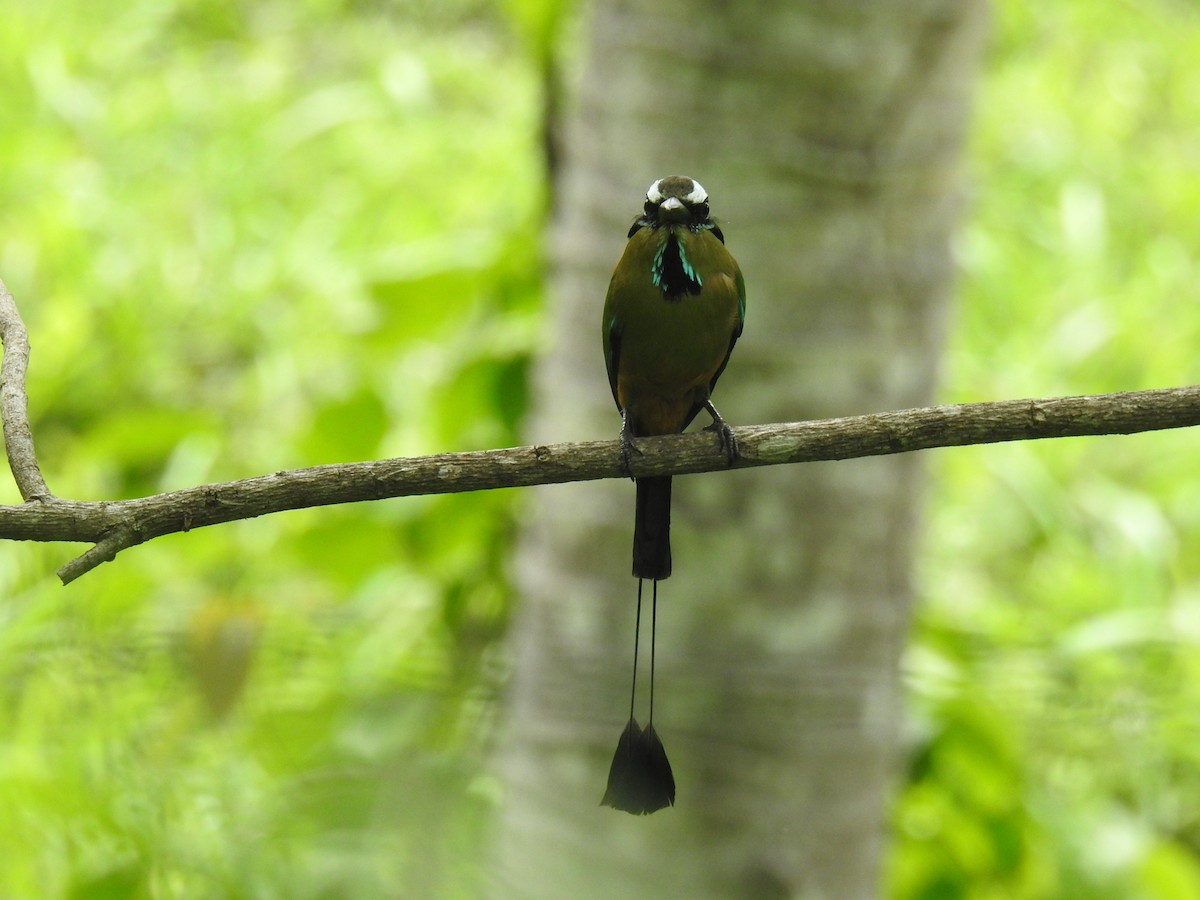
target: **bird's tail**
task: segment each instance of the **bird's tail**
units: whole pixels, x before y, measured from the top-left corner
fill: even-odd
[[[668,477],[651,477],[636,479],[636,512],[633,549],[633,573],[635,577],[660,580],[670,577],[672,566],[669,532],[670,527],[671,487],[672,479]]]

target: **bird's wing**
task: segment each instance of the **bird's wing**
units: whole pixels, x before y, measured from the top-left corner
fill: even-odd
[[[711,393],[728,362],[734,348],[743,331],[746,307],[746,295],[744,279],[740,270],[735,264],[734,279],[738,295],[738,318],[731,335],[724,359],[713,375],[709,383],[709,392]]]
[[[615,305],[613,301],[613,287],[611,283],[605,304],[603,319],[603,340],[605,360],[608,378],[614,401],[620,410],[620,403],[617,397],[617,391],[621,341],[621,329],[615,311]]]

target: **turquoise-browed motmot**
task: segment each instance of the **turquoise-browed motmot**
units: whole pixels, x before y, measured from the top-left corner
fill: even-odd
[[[737,263],[726,248],[722,231],[709,215],[708,195],[699,183],[683,175],[657,179],[647,191],[643,213],[635,219],[609,286],[603,312],[602,337],[610,388],[622,417],[621,448],[628,467],[638,437],[681,433],[702,409],[706,410],[732,463],[738,453],[734,436],[711,402],[711,393],[742,331],[745,312],[745,284]],[[642,730],[631,714],[610,769],[608,788],[602,803],[640,815],[674,804],[675,785],[665,751],[653,728],[653,675],[657,582],[671,575],[670,523],[671,477],[637,477],[632,574],[638,578],[639,631],[642,579],[653,581],[650,708],[648,726]],[[636,691],[637,643],[635,635],[634,687]]]

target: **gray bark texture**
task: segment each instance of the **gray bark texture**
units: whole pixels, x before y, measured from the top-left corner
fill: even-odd
[[[505,792],[488,892],[505,897],[756,897],[868,898],[878,893],[889,794],[897,776],[901,698],[897,663],[907,635],[921,478],[917,456],[904,455],[680,477],[674,490],[675,575],[660,585],[655,723],[675,768],[677,804],[646,818],[598,806],[627,709],[636,581],[629,575],[634,486],[612,481],[532,488],[516,570],[521,604],[510,635],[513,675],[498,769]],[[984,0],[879,0],[861,3],[694,0],[629,0],[596,5],[588,21],[586,57],[569,124],[551,225],[553,342],[538,371],[533,441],[613,438],[619,428],[601,357],[600,314],[607,283],[648,184],[660,175],[687,174],[702,182],[748,285],[747,327],[713,399],[731,425],[846,415],[924,405],[933,397],[952,284],[951,237],[962,208],[961,150],[986,20]]]

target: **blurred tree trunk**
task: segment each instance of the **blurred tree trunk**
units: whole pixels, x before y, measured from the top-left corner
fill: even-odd
[[[627,713],[635,585],[629,573],[634,491],[628,481],[556,486],[530,492],[517,576],[522,602],[510,636],[514,673],[501,769],[506,791],[492,874],[495,895],[541,897],[868,897],[877,893],[889,791],[897,776],[901,697],[897,667],[908,629],[920,459],[897,457],[679,478],[675,488],[675,574],[660,590],[656,725],[671,757],[678,785],[677,807],[640,819],[599,806],[612,753]],[[731,424],[795,420],[926,404],[933,396],[952,280],[950,240],[962,206],[960,156],[986,15],[985,0],[879,0],[862,3],[694,0],[627,0],[598,4],[589,21],[586,61],[566,137],[551,229],[555,340],[538,373],[533,440],[615,438],[620,424],[604,375],[599,317],[607,282],[648,183],[676,172],[699,178],[746,277],[749,298],[746,330],[714,399]]]

